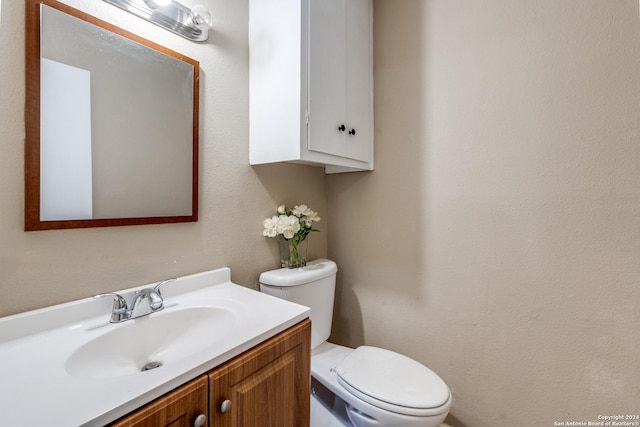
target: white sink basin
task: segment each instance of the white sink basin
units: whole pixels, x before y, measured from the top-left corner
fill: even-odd
[[[216,345],[230,332],[236,321],[233,311],[218,307],[193,307],[170,312],[160,312],[133,320],[124,322],[114,329],[88,342],[72,353],[66,363],[66,370],[73,376],[84,378],[111,378],[129,375],[140,375],[147,370],[157,369]]]
[[[310,316],[309,309],[232,283],[230,269],[222,268],[179,278],[161,289],[165,307],[162,311],[117,324],[109,323],[113,300],[87,298],[0,319],[0,426],[22,426],[28,416],[29,425],[98,427],[104,426],[212,369]],[[153,287],[153,284],[115,291],[130,301],[139,290]],[[141,373],[142,366],[150,362],[159,362],[163,365]]]

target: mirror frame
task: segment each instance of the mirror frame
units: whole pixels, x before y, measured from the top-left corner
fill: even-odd
[[[54,0],[26,0],[25,55],[25,83],[26,87],[25,98],[25,231],[83,228],[191,222],[198,221],[198,161],[199,79],[199,62],[151,41],[124,30],[116,26]],[[42,221],[40,217],[40,56],[40,7],[41,3],[152,49],[192,65],[194,70],[193,95],[193,127],[192,190],[192,208],[191,215],[181,216],[164,216],[117,218],[102,218],[75,220],[64,220]]]

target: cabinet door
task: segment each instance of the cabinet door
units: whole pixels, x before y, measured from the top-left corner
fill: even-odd
[[[308,109],[309,113],[308,150],[340,156],[344,156],[344,142],[347,124],[345,103],[346,77],[345,71],[346,61],[346,0],[309,0],[309,70]]]
[[[208,419],[208,387],[207,376],[204,375],[196,379],[158,399],[129,415],[115,422],[111,427],[191,427],[195,425],[206,426]]]
[[[371,160],[372,87],[372,11],[371,0],[310,0],[309,15],[309,109],[308,150],[367,162]]]
[[[308,427],[310,416],[310,321],[307,319],[276,337],[263,343],[215,370],[210,375],[210,407],[213,427]]]
[[[346,96],[345,103],[347,128],[345,132],[345,157],[363,161],[370,161],[372,140],[371,130],[373,109],[372,82],[372,9],[371,0],[348,0],[346,14],[347,18],[346,27]]]

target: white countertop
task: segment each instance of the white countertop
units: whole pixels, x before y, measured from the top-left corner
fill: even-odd
[[[28,425],[61,426],[101,426],[113,421],[303,320],[309,316],[309,308],[269,296],[232,283],[228,267],[179,278],[176,282],[165,285],[162,290],[165,302],[165,309],[149,316],[160,315],[190,307],[223,307],[231,309],[235,316],[234,325],[215,345],[153,370],[122,376],[88,378],[71,374],[66,367],[67,361],[74,351],[93,339],[136,320],[130,320],[117,325],[109,323],[112,300],[89,298],[3,318],[0,318],[0,426],[9,427]],[[129,297],[136,290],[153,286],[153,284],[116,292]],[[128,346],[136,343],[121,343]]]

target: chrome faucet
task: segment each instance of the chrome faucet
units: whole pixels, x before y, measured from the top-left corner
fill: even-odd
[[[160,282],[152,288],[147,288],[137,291],[130,305],[129,305],[124,297],[116,293],[107,293],[95,295],[94,298],[113,297],[114,301],[110,321],[112,323],[118,323],[144,316],[164,309],[164,302],[160,288],[166,284],[178,279],[172,278]]]

